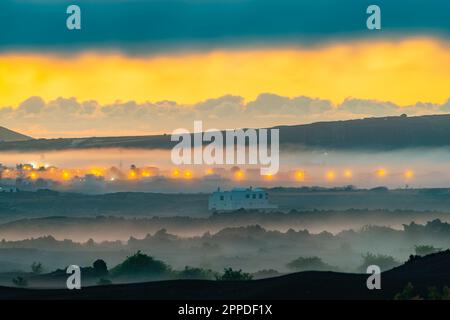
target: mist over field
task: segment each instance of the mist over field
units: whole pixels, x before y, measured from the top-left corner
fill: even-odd
[[[225,268],[241,269],[254,274],[258,277],[265,277],[298,271],[311,270],[325,270],[347,272],[364,272],[364,265],[367,255],[374,255],[387,261],[383,268],[389,269],[407,260],[411,254],[416,254],[417,247],[428,246],[437,250],[444,250],[450,247],[450,224],[439,220],[429,221],[423,224],[407,223],[397,228],[383,226],[378,223],[356,228],[346,228],[334,234],[325,231],[319,232],[312,232],[293,223],[296,219],[292,216],[287,218],[293,227],[280,231],[269,227],[264,221],[265,217],[259,217],[261,224],[251,224],[252,217],[241,216],[238,214],[227,223],[228,217],[218,217],[218,222],[210,222],[216,224],[216,230],[195,235],[175,231],[182,229],[190,229],[189,225],[202,224],[195,220],[177,218],[154,222],[150,220],[128,220],[109,218],[79,219],[48,218],[38,221],[19,221],[15,223],[1,226],[1,234],[17,234],[32,229],[41,229],[50,235],[52,229],[58,237],[49,236],[30,238],[26,240],[1,240],[0,245],[0,272],[29,272],[32,262],[39,261],[47,271],[62,269],[75,261],[81,266],[90,266],[96,259],[103,259],[111,269],[128,257],[140,251],[166,263],[176,270],[182,270],[187,266],[219,272]],[[121,241],[101,240],[106,234],[110,239],[112,232],[122,234],[116,230],[120,225],[131,233],[133,229],[140,229],[140,234]],[[68,240],[76,237],[76,229],[80,229],[80,234],[98,234],[98,240]],[[36,284],[55,286],[58,282],[49,281],[46,285],[44,280],[37,277]],[[10,280],[8,274],[0,274],[0,283],[7,284]],[[343,223],[346,216],[359,215],[367,213],[346,213],[338,219]],[[163,279],[171,276],[167,274],[143,279],[152,280]],[[130,276],[131,277],[116,280],[122,283],[142,278]],[[303,259],[303,263],[291,263],[299,258]],[[168,227],[153,231],[163,225]],[[379,214],[368,212],[368,216]],[[66,233],[67,237],[61,237],[62,233]],[[142,236],[144,230],[150,231]],[[305,220],[312,219],[309,215]],[[178,227],[171,227],[172,223]]]
[[[237,166],[225,165],[208,166],[204,165],[188,166],[190,165],[178,166],[171,165],[169,150],[100,149],[36,152],[2,152],[2,164],[13,168],[18,164],[35,164],[35,166],[50,166],[71,172],[71,180],[65,181],[59,176],[46,176],[45,172],[41,173],[42,179],[50,181],[45,185],[42,181],[40,186],[33,186],[33,180],[27,188],[34,190],[45,188],[86,193],[103,193],[135,191],[173,193],[186,192],[211,192],[219,187],[230,188],[237,186],[286,187],[313,186],[331,187],[353,185],[359,188],[371,188],[382,186],[393,188],[434,188],[447,187],[450,176],[448,165],[450,158],[450,148],[422,148],[386,151],[370,151],[360,150],[354,151],[298,148],[290,146],[280,153],[280,171],[271,179],[265,179],[259,173],[259,167],[254,165],[239,165],[238,168],[246,175],[237,181],[232,174]],[[150,167],[158,172],[138,180],[130,181],[126,176],[131,166],[142,168]],[[104,180],[86,181],[74,178],[82,178],[96,169],[105,172]],[[190,179],[175,179],[172,173],[174,169],[193,173]],[[107,171],[121,171],[125,175],[124,179],[109,178]],[[4,173],[4,183],[14,185],[14,179],[9,180]],[[303,176],[300,182],[294,175],[300,171]],[[382,169],[383,175],[378,174]],[[208,171],[215,171],[210,175]]]

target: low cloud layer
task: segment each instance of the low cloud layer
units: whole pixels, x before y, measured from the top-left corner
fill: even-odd
[[[168,133],[178,128],[185,128],[192,130],[193,120],[203,120],[205,129],[222,129],[244,127],[268,127],[278,125],[302,124],[320,121],[342,120],[369,117],[393,116],[405,113],[409,116],[417,115],[450,113],[450,98],[443,104],[436,104],[419,102],[413,105],[400,106],[390,102],[349,98],[337,105],[328,100],[301,96],[290,98],[264,92],[252,101],[245,101],[242,97],[229,95],[200,102],[193,105],[183,105],[172,101],[148,102],[139,104],[133,101],[122,102],[106,105],[101,105],[95,101],[78,101],[74,98],[60,98],[47,102],[39,97],[30,97],[16,108],[6,107],[0,109],[0,125],[39,138],[134,135],[142,135]]]

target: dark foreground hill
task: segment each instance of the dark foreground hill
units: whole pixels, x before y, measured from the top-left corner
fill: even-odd
[[[246,299],[392,299],[410,283],[414,286],[414,291],[424,297],[431,286],[440,289],[450,284],[450,250],[422,257],[415,257],[403,265],[382,274],[382,290],[368,290],[366,286],[367,275],[361,274],[351,274],[328,272],[303,272],[280,277],[251,281],[223,281],[181,280],[89,287],[84,288],[78,291],[62,290],[36,290],[0,287],[0,299],[155,299],[160,300],[233,299],[237,300]]]
[[[341,149],[386,150],[391,150],[405,148],[434,147],[450,146],[450,115],[432,115],[430,116],[408,117],[401,116],[397,117],[369,118],[365,119],[341,121],[321,122],[304,125],[282,126],[274,127],[280,129],[280,144],[285,145],[290,145],[314,148]],[[116,137],[100,137],[61,139],[37,139],[29,141],[0,142],[0,150],[20,150],[25,151],[30,150],[55,150],[101,148],[133,148],[156,149],[170,149],[178,142],[171,142],[171,135]]]

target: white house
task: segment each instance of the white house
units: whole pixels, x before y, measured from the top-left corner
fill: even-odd
[[[251,188],[235,188],[230,191],[221,191],[220,188],[209,196],[209,200],[208,209],[214,211],[230,211],[242,209],[268,210],[277,208],[277,206],[269,203],[268,195],[266,191],[258,188]]]

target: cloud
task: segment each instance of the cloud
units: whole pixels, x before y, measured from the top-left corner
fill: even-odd
[[[246,107],[247,112],[253,115],[259,116],[263,115],[267,117],[306,116],[327,112],[332,110],[332,103],[328,100],[313,98],[303,96],[292,98],[285,97],[273,94],[264,93],[258,96],[256,100],[248,103]]]
[[[203,120],[205,129],[222,129],[252,127],[267,127],[279,125],[303,124],[312,122],[353,119],[366,117],[395,116],[405,113],[409,115],[441,114],[450,112],[450,99],[442,105],[419,102],[413,105],[400,106],[390,102],[349,98],[334,106],[331,101],[303,96],[290,98],[267,93],[258,96],[255,100],[246,102],[242,97],[229,95],[204,101],[191,105],[185,105],[170,101],[137,103],[133,101],[122,102],[118,100],[115,104],[102,105],[94,101],[79,101],[74,98],[60,98],[46,102],[41,97],[31,97],[15,108],[11,107],[0,109],[0,125],[37,137],[53,138],[58,137],[104,136],[123,135],[140,135],[168,133],[178,128],[192,130],[194,120]]]
[[[395,114],[398,110],[399,107],[395,104],[391,102],[382,102],[374,100],[366,100],[360,99],[346,98],[340,106],[341,111],[346,111],[352,114],[359,115],[365,115],[382,116],[388,114]]]

